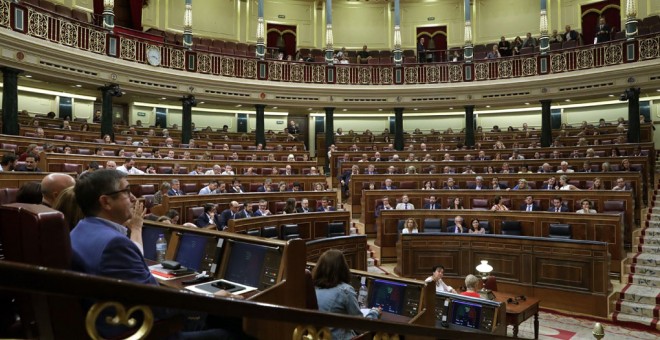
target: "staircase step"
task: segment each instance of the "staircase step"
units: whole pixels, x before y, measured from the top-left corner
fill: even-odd
[[[660,255],[654,254],[649,254],[639,253],[632,257],[632,262],[637,264],[649,266],[653,266],[660,267]]]
[[[645,287],[634,285],[627,285],[621,290],[620,295],[620,299],[627,301],[652,305],[660,304],[660,288],[649,287]]]
[[[660,277],[656,276],[652,276],[641,274],[636,274],[632,273],[628,275],[628,282],[626,283],[633,284],[643,286],[660,288]]]
[[[658,309],[657,305],[651,305],[632,302],[623,300],[623,301],[619,300],[616,305],[616,310],[624,314],[646,317],[651,318],[658,317]]]
[[[649,326],[656,327],[660,327],[658,324],[656,319],[647,317],[643,317],[634,315],[631,315],[619,312],[614,312],[612,316],[613,321],[638,323]]]
[[[652,254],[656,254],[660,255],[660,246],[655,245],[651,245],[641,244],[637,247],[638,252]]]
[[[627,265],[628,273],[631,274],[638,274],[650,276],[660,276],[660,267],[650,266],[641,265],[635,264],[629,264],[631,265]]]
[[[636,238],[638,239],[638,244],[648,245],[655,246],[660,246],[660,236],[652,237],[644,236]]]

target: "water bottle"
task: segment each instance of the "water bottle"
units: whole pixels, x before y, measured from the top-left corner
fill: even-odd
[[[166,260],[165,259],[165,255],[167,250],[167,242],[163,234],[160,234],[157,240],[156,245],[156,250],[157,260],[160,264],[161,263]]]
[[[362,276],[361,280],[361,284],[358,295],[358,304],[360,308],[367,308],[367,301],[368,291],[366,285],[366,278]]]

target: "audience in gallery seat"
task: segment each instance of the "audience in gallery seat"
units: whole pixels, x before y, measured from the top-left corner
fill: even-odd
[[[342,252],[336,249],[330,249],[322,254],[317,262],[312,275],[316,293],[319,310],[326,312],[337,313],[358,316],[363,315],[357,300],[357,294],[355,290],[350,284],[350,270]],[[358,335],[355,331],[347,329],[332,328],[332,339],[350,339]],[[378,319],[382,312],[380,308],[373,306],[366,315],[367,318]]]

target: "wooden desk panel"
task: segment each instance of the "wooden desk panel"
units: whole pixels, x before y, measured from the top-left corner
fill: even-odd
[[[316,263],[322,254],[329,249],[339,249],[344,255],[350,268],[357,270],[367,271],[367,250],[368,248],[366,235],[351,235],[349,236],[344,236],[311,240],[307,242],[307,262],[312,262]]]
[[[305,240],[311,240],[327,237],[327,224],[333,222],[340,222],[344,224],[345,228],[345,235],[349,235],[351,217],[349,212],[345,211],[337,211],[333,212],[319,212],[301,213],[281,215],[275,215],[259,217],[228,220],[228,231],[241,233],[246,232],[251,229],[260,228],[264,226],[279,226],[285,224],[297,224],[299,228],[301,238]]]
[[[445,208],[447,200],[456,197],[462,197],[465,210],[453,210],[453,214],[462,214],[471,213],[471,198],[485,198],[490,200],[497,195],[501,195],[503,199],[510,199],[514,210],[510,212],[516,214],[517,218],[524,218],[524,212],[516,211],[523,202],[525,197],[529,194],[533,195],[534,199],[540,201],[543,210],[547,210],[551,199],[559,195],[572,207],[574,202],[586,198],[590,199],[596,206],[596,211],[603,213],[604,201],[619,200],[625,202],[625,213],[623,217],[623,244],[627,246],[632,240],[632,233],[636,226],[634,219],[633,199],[631,192],[615,191],[558,191],[538,190],[516,191],[501,191],[491,190],[487,191],[465,190],[437,190],[433,191],[415,190],[399,190],[395,191],[379,190],[363,190],[362,214],[361,219],[365,224],[365,234],[375,236],[378,229],[375,216],[376,206],[376,201],[386,196],[390,198],[390,203],[393,204],[403,193],[407,194],[411,202],[417,207],[421,208],[424,199],[434,194]],[[537,231],[522,229],[529,235],[542,235],[542,231]]]
[[[622,216],[615,214],[603,214],[585,215],[570,213],[534,212],[506,211],[498,212],[466,210],[392,210],[382,211],[379,220],[375,244],[380,247],[381,261],[386,262],[396,262],[396,244],[400,237],[398,230],[398,221],[413,217],[420,227],[420,232],[424,232],[423,221],[428,218],[439,218],[442,222],[443,230],[446,230],[448,219],[460,215],[464,220],[464,226],[469,227],[471,219],[476,218],[482,221],[490,221],[490,234],[501,235],[501,226],[503,221],[519,221],[521,224],[523,236],[545,238],[549,236],[550,223],[565,223],[571,225],[572,239],[590,241],[607,242],[611,260],[610,269],[615,273],[620,273],[621,263],[625,258],[622,220]],[[505,252],[510,251],[518,252],[522,249],[501,249]],[[538,252],[545,251],[552,253],[553,249],[544,250],[540,247]],[[519,273],[508,273],[512,277]],[[478,237],[483,235],[472,235]]]
[[[607,317],[607,298],[609,294],[609,261],[608,245],[603,242],[547,239],[543,238],[494,235],[482,235],[478,237],[471,235],[439,234],[404,234],[397,246],[398,259],[395,273],[410,278],[422,279],[428,276],[434,265],[442,264],[445,268],[444,280],[449,284],[460,285],[466,275],[475,273],[475,267],[483,260],[488,260],[495,270],[491,273],[497,277],[499,291],[540,298],[542,306],[604,317]]]

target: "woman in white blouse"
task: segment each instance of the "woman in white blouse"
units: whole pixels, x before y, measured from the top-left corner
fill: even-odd
[[[581,201],[581,205],[582,209],[577,210],[576,213],[581,214],[596,214],[597,212],[596,210],[592,209],[591,208],[591,203],[588,199],[584,199]]]
[[[416,222],[413,218],[409,218],[405,220],[404,227],[402,230],[402,234],[414,233],[418,233],[418,227]]]

